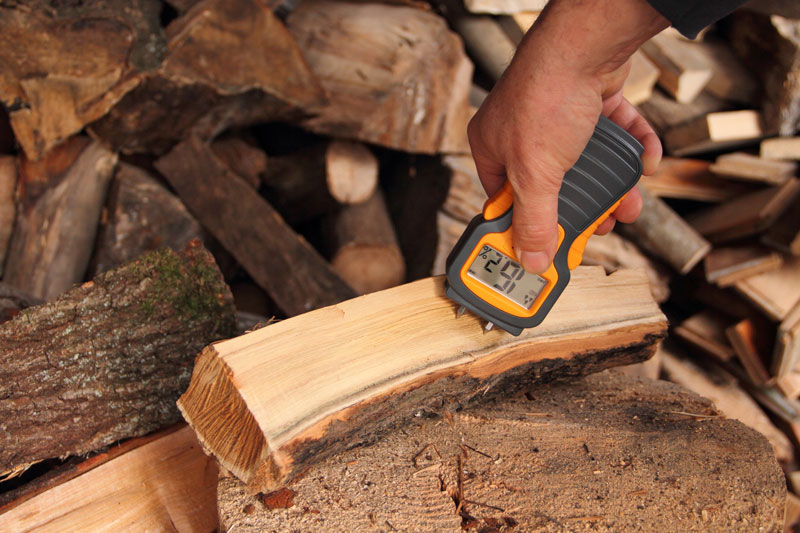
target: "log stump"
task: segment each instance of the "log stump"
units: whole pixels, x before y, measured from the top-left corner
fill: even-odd
[[[232,477],[222,476],[217,489],[221,531],[462,531],[630,531],[782,531],[786,490],[784,477],[765,438],[739,422],[721,417],[710,401],[669,383],[604,373],[565,383],[554,383],[530,389],[527,393],[430,419],[422,417],[372,446],[355,448],[310,467],[304,476],[282,490],[268,494],[248,495],[244,484]]]

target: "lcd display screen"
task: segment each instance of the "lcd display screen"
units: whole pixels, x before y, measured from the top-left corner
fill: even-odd
[[[468,269],[468,274],[473,278],[526,309],[530,309],[539,294],[548,282],[539,275],[526,272],[519,263],[490,246],[484,245],[476,258]]]

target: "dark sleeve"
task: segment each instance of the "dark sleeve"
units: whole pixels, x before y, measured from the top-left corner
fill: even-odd
[[[725,16],[748,0],[647,0],[649,4],[667,19],[680,33],[689,38],[695,38],[700,30]]]

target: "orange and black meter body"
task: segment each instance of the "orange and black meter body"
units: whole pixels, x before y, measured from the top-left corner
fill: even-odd
[[[512,247],[512,228],[513,194],[509,183],[487,201],[482,212],[472,220],[447,259],[447,295],[457,303],[492,323],[515,335],[542,322],[568,283],[571,269],[579,265],[588,239],[599,225],[610,216],[641,175],[643,146],[623,129],[602,115],[587,145],[576,163],[564,176],[558,199],[558,246],[553,262],[545,272],[539,275],[524,271],[517,260]]]

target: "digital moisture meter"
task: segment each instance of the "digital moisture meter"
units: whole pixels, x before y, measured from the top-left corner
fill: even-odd
[[[565,174],[559,194],[558,207],[558,246],[553,262],[545,272],[539,275],[526,272],[517,260],[512,248],[512,226],[513,194],[509,181],[484,204],[483,212],[472,220],[447,258],[447,296],[462,306],[458,314],[468,309],[488,321],[487,330],[495,324],[514,335],[519,335],[523,329],[538,325],[545,317],[568,283],[571,270],[580,264],[587,241],[601,223],[607,219],[638,180],[642,170],[641,155],[644,149],[639,142],[623,129],[602,115],[592,136],[575,165]]]

